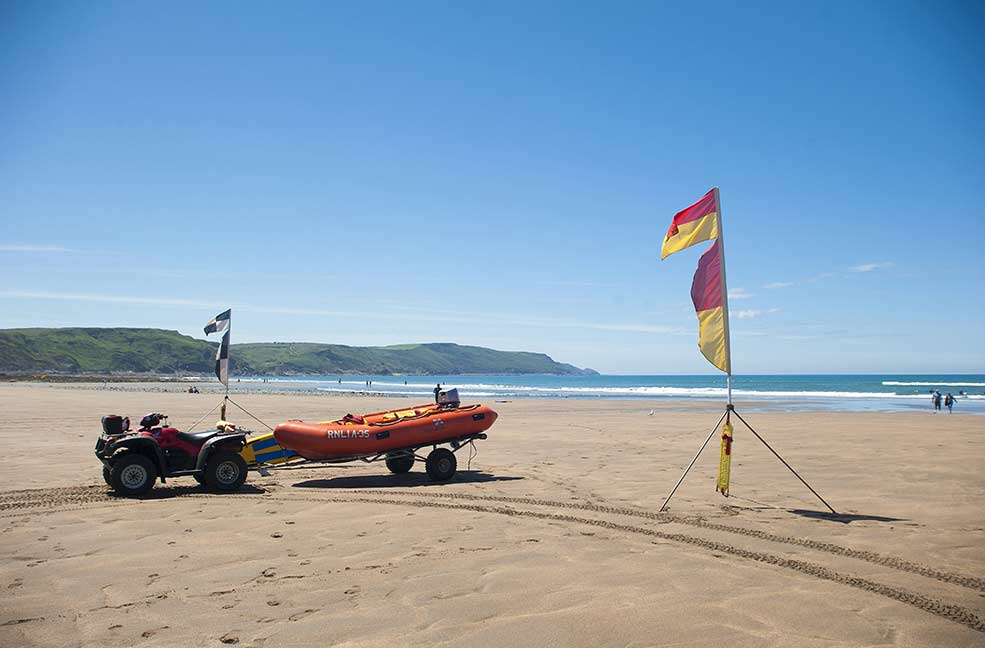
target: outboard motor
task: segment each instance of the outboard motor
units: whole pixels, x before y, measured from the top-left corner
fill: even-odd
[[[460,400],[457,388],[439,391],[436,399],[438,405],[456,408],[460,405]]]

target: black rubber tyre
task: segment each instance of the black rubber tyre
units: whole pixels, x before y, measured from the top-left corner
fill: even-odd
[[[385,461],[387,467],[392,473],[399,474],[407,473],[412,469],[415,462],[415,459],[413,455],[388,455]]]
[[[193,475],[193,477],[198,484],[204,486],[206,482],[205,483],[205,479],[202,475],[198,474]]]
[[[457,461],[455,455],[450,450],[443,448],[439,448],[432,451],[428,456],[426,460],[426,472],[433,481],[446,481],[452,478],[455,474],[457,467]]]
[[[113,460],[110,476],[111,485],[117,494],[128,497],[136,497],[147,493],[153,488],[157,477],[157,469],[153,462],[144,455],[136,453],[126,453]]]
[[[238,454],[227,451],[218,451],[210,456],[206,465],[204,478],[206,486],[211,490],[221,492],[232,492],[238,490],[246,480],[247,474],[247,465],[244,459]]]
[[[103,478],[107,485],[111,487],[113,486],[111,471],[109,467],[104,465],[102,470]]]

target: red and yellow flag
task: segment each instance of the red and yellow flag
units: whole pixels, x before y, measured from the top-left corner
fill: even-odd
[[[695,203],[675,215],[663,242],[661,253],[661,259],[701,242],[719,237],[719,214],[717,188],[711,190]]]
[[[714,239],[711,246],[700,258],[692,283],[691,296],[699,323],[699,350],[715,367],[731,375],[729,329],[726,287],[724,273],[724,255],[722,251],[720,205],[717,188],[710,191],[696,203],[676,214],[662,246],[662,258],[701,242]]]
[[[730,373],[730,367],[727,310],[722,274],[721,241],[716,239],[711,247],[701,256],[693,279],[691,293],[692,299],[699,323],[699,347],[703,355],[715,366],[726,373]]]

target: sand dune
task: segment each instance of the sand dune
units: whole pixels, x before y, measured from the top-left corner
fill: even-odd
[[[102,413],[164,411],[179,428],[190,424],[214,404],[215,396],[24,384],[0,384],[0,582],[0,646],[507,646],[646,646],[708,645],[765,646],[972,646],[985,644],[985,487],[980,476],[985,454],[985,419],[969,415],[752,413],[747,417],[844,516],[835,519],[746,432],[736,429],[732,493],[727,500],[713,492],[717,451],[707,450],[665,515],[657,513],[664,496],[717,417],[708,405],[616,401],[530,400],[493,404],[501,417],[473,460],[451,484],[433,485],[419,471],[396,477],[377,464],[291,469],[251,477],[240,494],[207,495],[188,479],[172,481],[141,502],[110,496],[91,452]],[[237,400],[264,420],[321,419],[388,405],[381,399],[251,394]]]

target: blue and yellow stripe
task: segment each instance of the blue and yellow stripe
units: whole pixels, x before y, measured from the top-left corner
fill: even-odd
[[[250,467],[260,464],[278,464],[285,463],[300,456],[278,444],[272,433],[268,433],[249,440],[240,453],[243,458]]]

